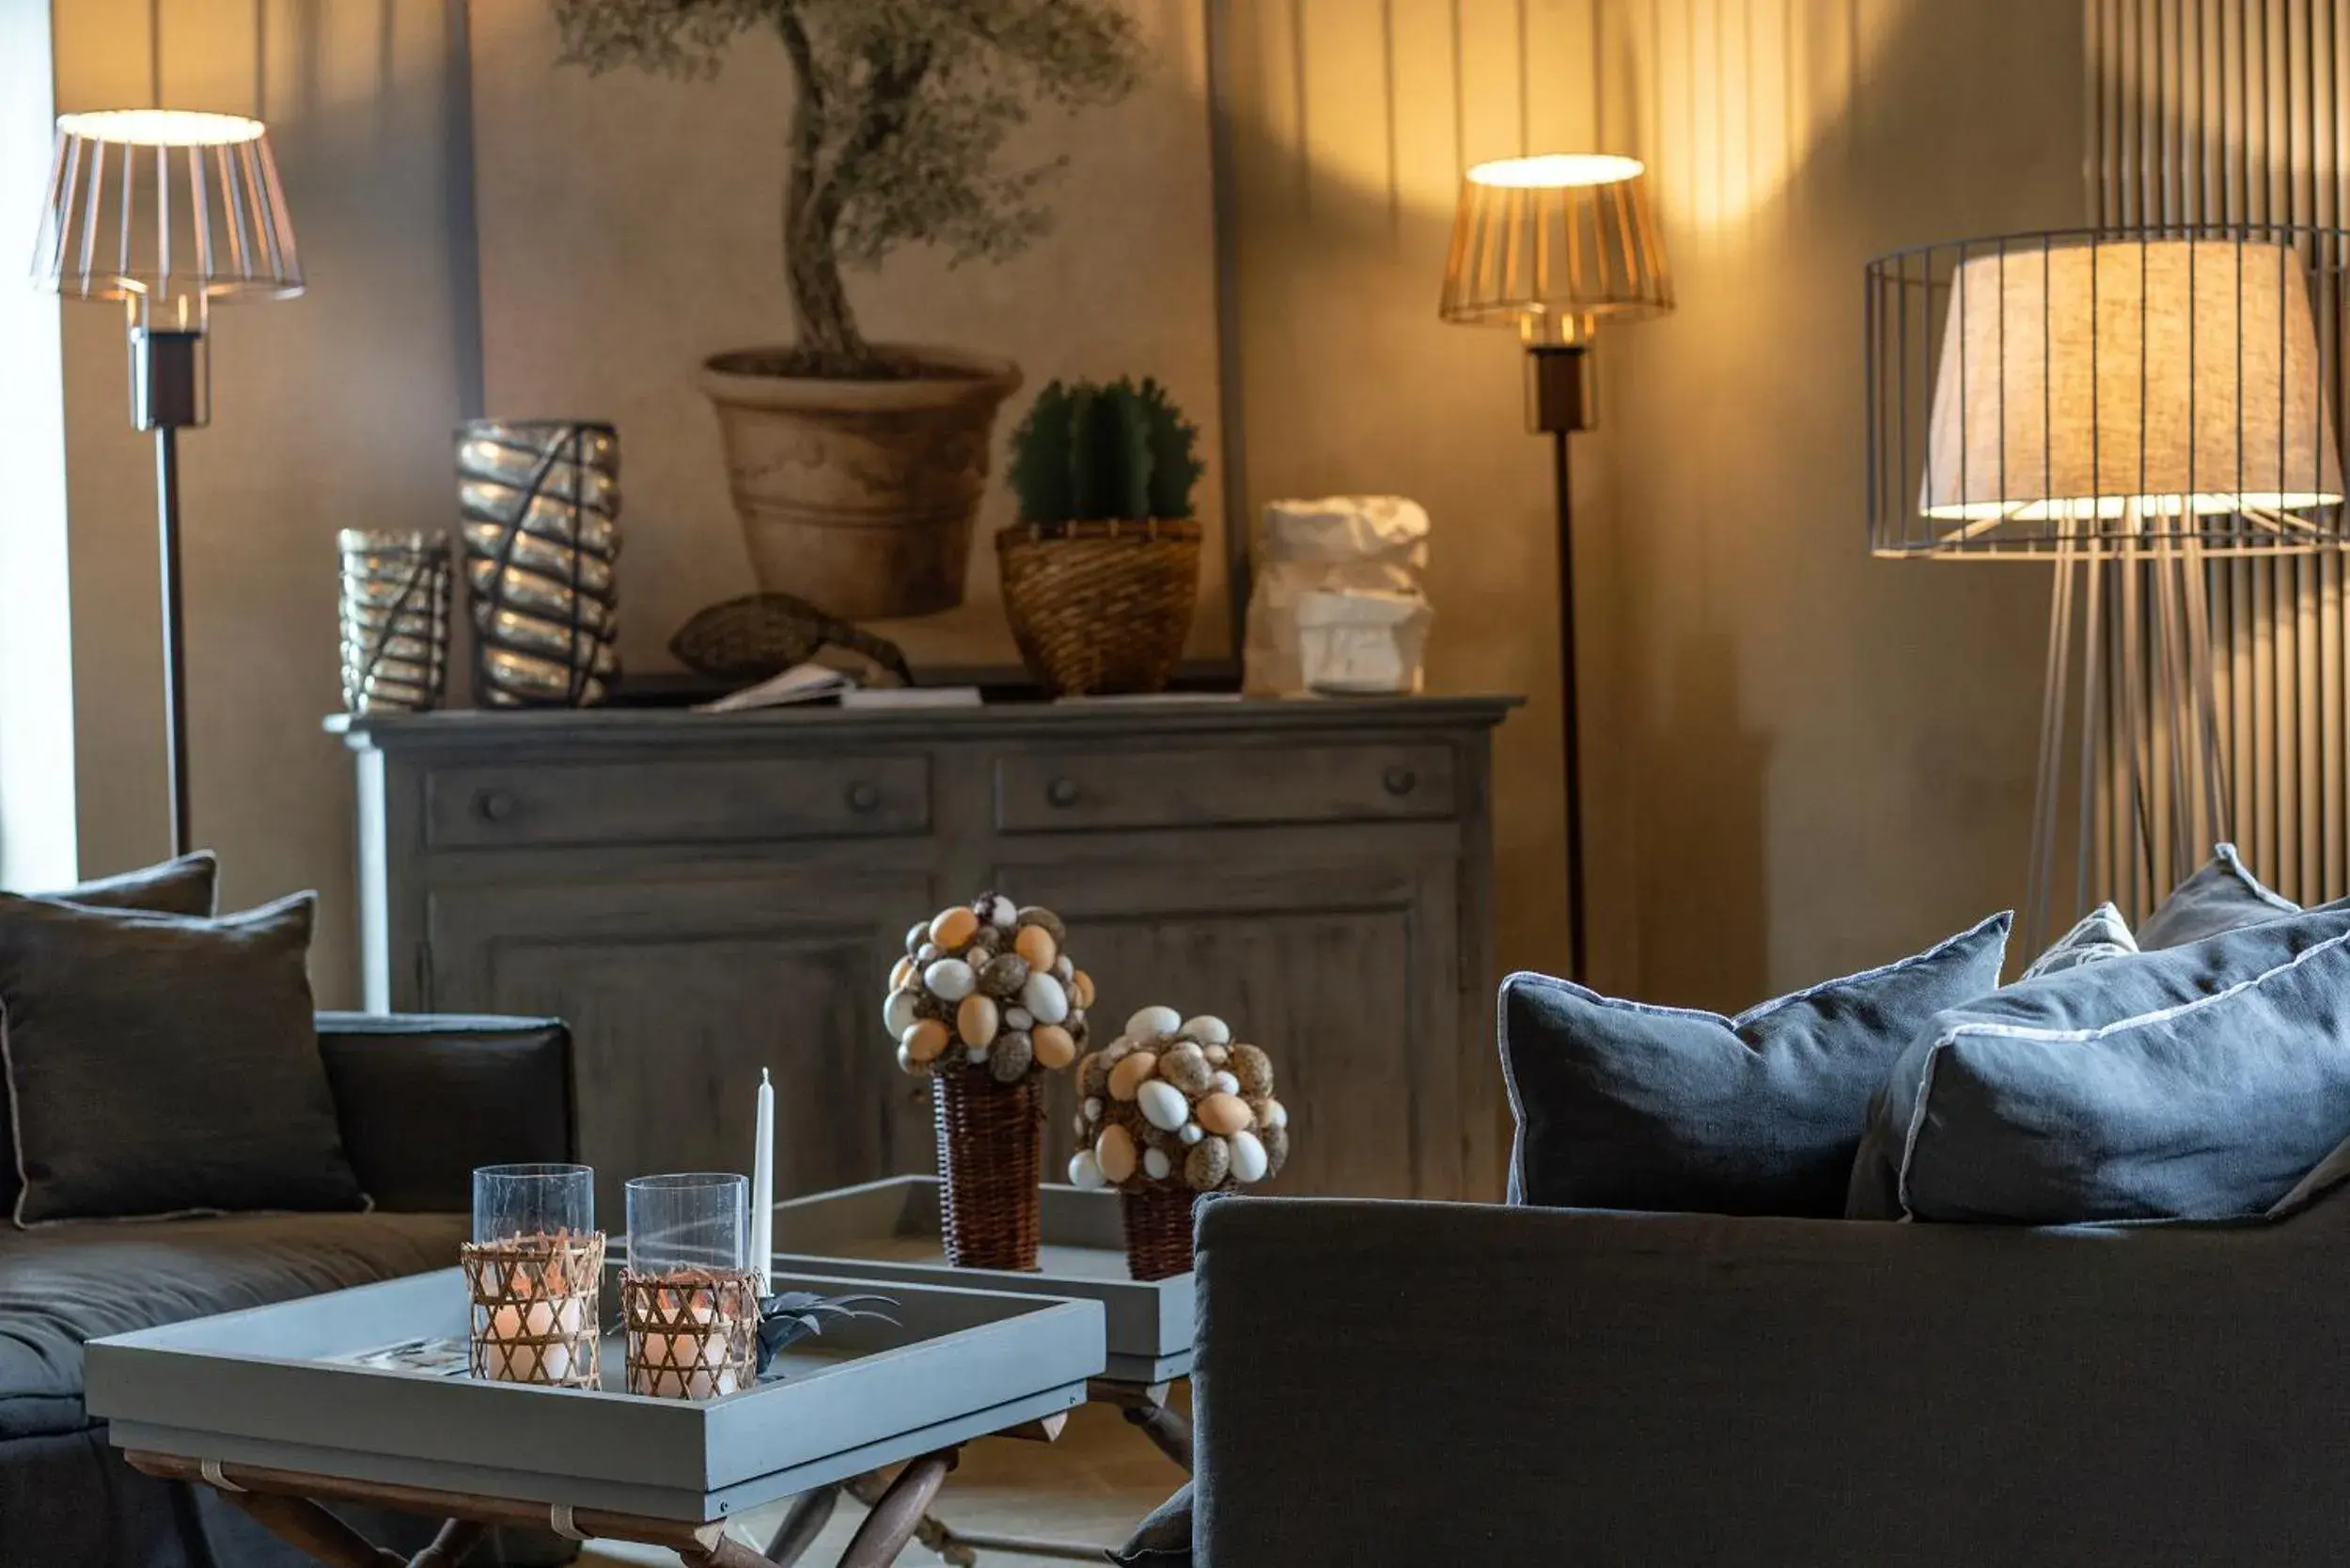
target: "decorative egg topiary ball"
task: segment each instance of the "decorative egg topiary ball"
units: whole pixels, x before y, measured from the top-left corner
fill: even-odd
[[[1020,905],[991,890],[965,905],[952,906],[908,930],[905,953],[893,967],[883,1014],[902,1071],[925,1077],[964,1066],[982,1068],[997,1082],[1011,1086],[1037,1073],[1067,1069],[1088,1041],[1087,1011],[1094,999],[1093,982],[1064,949],[1067,930],[1049,909]]]
[[[1071,1184],[1086,1188],[1115,1187],[1131,1194],[1159,1187],[1202,1193],[1254,1184],[1278,1174],[1289,1153],[1288,1112],[1275,1095],[1271,1060],[1258,1045],[1234,1042],[1229,1025],[1211,1014],[1183,1019],[1174,1009],[1154,1005],[1135,1012],[1120,1038],[1079,1062],[1078,1151],[1068,1168]]]

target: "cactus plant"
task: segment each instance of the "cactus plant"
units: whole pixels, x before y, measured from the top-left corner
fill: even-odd
[[[1038,396],[1013,435],[1010,477],[1024,521],[1051,528],[1084,520],[1187,519],[1191,514],[1192,492],[1202,467],[1195,453],[1198,433],[1158,382],[1147,378],[1138,389],[1128,377],[1107,384],[1051,383]]]

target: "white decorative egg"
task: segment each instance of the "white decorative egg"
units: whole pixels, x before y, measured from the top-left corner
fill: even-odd
[[[966,1059],[973,1064],[984,1063],[989,1058],[990,1049],[987,1045],[966,1046]]]
[[[1187,1145],[1198,1144],[1204,1136],[1203,1129],[1195,1122],[1189,1122],[1181,1128],[1178,1135],[1181,1141]]]
[[[1084,1117],[1089,1121],[1098,1121],[1103,1114],[1104,1105],[1100,1097],[1092,1096],[1084,1101],[1082,1108]]]
[[[987,912],[989,923],[1000,929],[1010,930],[1017,924],[1016,905],[1009,899],[998,894],[993,901]]]
[[[1152,1180],[1165,1181],[1171,1172],[1172,1165],[1170,1158],[1165,1151],[1154,1147],[1146,1150],[1143,1156],[1143,1169],[1145,1174]]]
[[[1239,1131],[1229,1135],[1231,1172],[1232,1177],[1242,1183],[1254,1183],[1264,1178],[1268,1167],[1268,1158],[1262,1144],[1252,1132]]]
[[[1228,1094],[1238,1095],[1241,1090],[1241,1085],[1236,1075],[1228,1071],[1219,1071],[1214,1074],[1211,1081],[1213,1090]]]
[[[1176,1033],[1181,1024],[1181,1015],[1172,1008],[1161,1005],[1142,1008],[1130,1017],[1125,1027],[1125,1034],[1138,1041],[1147,1041]]]
[[[914,1023],[918,1015],[916,1011],[916,994],[908,988],[891,993],[885,1003],[885,1023],[892,1039],[901,1037]]]
[[[1037,1023],[1060,1024],[1067,1018],[1070,1009],[1068,994],[1061,984],[1048,974],[1039,972],[1031,974],[1024,983],[1021,993],[1022,1005]]]
[[[1285,1106],[1277,1100],[1268,1100],[1261,1119],[1264,1126],[1270,1129],[1286,1128],[1288,1120]]]
[[[1183,1022],[1175,1032],[1204,1046],[1229,1044],[1231,1037],[1230,1027],[1221,1019],[1213,1015],[1199,1015]]]
[[[976,978],[970,966],[960,959],[947,958],[930,964],[923,975],[925,986],[935,996],[944,1001],[958,1002],[972,993],[976,986]]]
[[[1036,1020],[1025,1008],[1014,1006],[1004,1010],[1003,1016],[1004,1027],[1010,1029],[1024,1031],[1032,1028]]]
[[[1078,1151],[1071,1159],[1068,1171],[1070,1184],[1082,1189],[1091,1190],[1103,1187],[1105,1184],[1099,1163],[1091,1149]]]
[[[1162,1079],[1150,1079],[1139,1086],[1136,1097],[1139,1109],[1152,1125],[1165,1132],[1178,1132],[1190,1118],[1189,1103],[1180,1089]]]

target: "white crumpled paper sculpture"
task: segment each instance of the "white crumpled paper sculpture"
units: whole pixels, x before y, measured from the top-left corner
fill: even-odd
[[[1420,505],[1401,496],[1335,496],[1269,502],[1260,517],[1246,640],[1246,689],[1253,695],[1412,693],[1420,689],[1426,632],[1433,616],[1423,587],[1430,518]]]

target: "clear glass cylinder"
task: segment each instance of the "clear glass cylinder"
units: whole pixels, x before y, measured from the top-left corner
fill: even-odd
[[[588,1235],[595,1231],[592,1167],[566,1164],[520,1164],[478,1168],[473,1174],[473,1241],[478,1244],[507,1242],[516,1239]]]
[[[730,1273],[749,1269],[748,1178],[737,1173],[688,1172],[635,1178],[625,1184],[630,1270],[640,1275],[668,1274],[684,1269]]]

